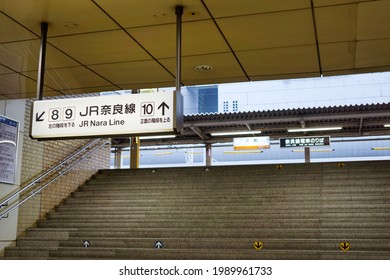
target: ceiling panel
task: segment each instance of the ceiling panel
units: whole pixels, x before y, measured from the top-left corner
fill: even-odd
[[[0,65],[0,75],[3,74],[10,74],[15,72],[9,69],[10,68],[5,67],[2,65]],[[1,46],[0,48],[0,54],[1,52]],[[1,59],[1,54],[0,57]]]
[[[12,73],[14,74],[6,74],[0,75],[0,95],[13,95],[25,93],[35,93],[36,91],[37,85],[35,81],[24,76],[16,73]]]
[[[116,84],[135,84],[153,82],[151,83],[160,82],[169,82],[175,79],[160,65],[156,61],[152,60],[144,61],[122,63],[110,64],[97,65],[91,66],[91,69],[95,71],[109,80]]]
[[[320,44],[319,48],[320,48],[321,59],[322,63],[322,70],[325,72],[339,70],[355,69],[356,42],[344,42],[342,43],[338,43]]]
[[[50,69],[45,71],[45,79],[44,81],[45,85],[54,89],[60,91],[71,89],[77,89],[85,87],[92,87],[112,85],[112,84],[98,75],[84,67],[68,67],[70,68]],[[32,71],[23,73],[25,74],[35,80],[37,76],[37,71]]]
[[[180,5],[184,6],[183,21],[201,20],[210,18],[207,12],[199,0],[163,0],[165,1],[157,0],[112,0],[108,1],[104,0],[95,0],[98,5],[100,6],[116,20],[122,27],[127,28],[145,26],[158,25],[170,23],[175,23],[176,21],[175,9],[176,5]]]
[[[187,81],[191,80],[195,80],[199,81],[204,80],[211,81],[212,79],[216,79],[236,77],[240,77],[240,80],[245,79],[247,80],[240,66],[237,62],[234,57],[231,53],[224,53],[220,54],[206,55],[183,57],[182,60],[182,80],[184,84],[187,84]],[[175,73],[176,62],[174,58],[169,59],[164,59],[160,60],[163,65],[168,68],[171,72]],[[209,65],[213,67],[213,71],[203,72],[195,71],[194,67],[198,65]]]
[[[98,93],[102,92],[119,90],[120,88],[117,87],[113,85],[109,85],[105,86],[87,87],[80,88],[76,88],[65,90],[61,90],[62,94],[68,95],[77,94],[94,93]]]
[[[358,29],[357,36],[358,40],[382,39],[386,38],[390,38],[390,15],[389,17],[390,9],[390,1],[386,0],[387,1],[376,1],[363,3],[359,4],[358,23]]]
[[[244,68],[249,76],[278,75],[294,74],[299,73],[315,73],[319,74],[319,68],[317,60],[317,53],[315,44],[310,46],[303,46],[262,50],[238,52],[236,53]]]
[[[390,39],[385,39],[383,40],[379,40],[361,41],[357,43],[356,60],[356,67],[359,68],[371,67],[382,66],[390,66]]]
[[[284,12],[240,17],[226,18],[217,20],[217,21],[228,41],[235,51],[261,49],[277,47],[315,44],[315,36],[312,21],[312,16],[310,8],[305,10],[301,10]]]
[[[182,55],[184,56],[214,53],[228,52],[229,49],[220,33],[211,20],[204,20],[206,21],[189,22],[183,23],[182,32]],[[128,29],[127,31],[156,58],[161,58],[176,57],[176,24],[169,24],[165,25]],[[202,34],[202,36],[193,36],[193,34]]]
[[[37,34],[40,34],[40,22],[49,22],[48,36],[55,36],[91,32],[115,29],[119,27],[90,0],[74,0],[58,1],[42,0],[38,1],[26,0],[2,0],[0,4],[0,10],[7,14]]]
[[[352,41],[356,41],[357,37],[357,23],[358,5],[354,4],[350,5],[344,5],[321,8],[315,9],[315,13],[317,26],[318,38],[319,43],[343,42]]]
[[[0,63],[12,69],[17,72],[20,72],[37,70],[38,68],[40,45],[40,40],[31,40],[29,41],[24,41],[11,43],[1,44],[0,47]],[[46,63],[46,69],[63,67],[74,66],[78,65],[75,61],[59,51],[55,48],[47,44]]]
[[[124,84],[120,84],[119,86],[123,89],[130,90],[135,89],[133,90],[143,89],[156,88],[171,87],[175,87],[175,81],[173,80],[169,81],[161,82],[155,82],[151,81],[138,83]]]
[[[34,35],[34,34],[24,28],[17,23],[12,20],[4,15],[0,13],[0,43],[17,41],[34,39],[38,37]]]
[[[313,0],[313,3],[315,7],[326,6],[340,5],[347,4],[363,2],[371,1],[369,0]],[[376,0],[370,0],[373,1],[378,1]]]
[[[297,9],[310,8],[311,5],[309,0],[296,0],[292,1],[280,0],[241,0],[238,4],[237,0],[224,0],[222,6],[220,0],[205,0],[204,2],[209,9],[211,13],[215,18],[226,17],[230,17],[240,15],[247,15],[254,14],[275,12],[280,11],[292,10]]]
[[[51,38],[48,41],[59,49],[78,61],[85,65],[93,64],[110,63],[129,61],[133,61],[150,59],[150,56],[123,31],[121,30],[114,31],[111,31],[68,36]]]
[[[3,99],[19,99],[32,98],[36,98],[36,91],[30,91],[32,92],[17,93],[8,95],[4,95],[5,98]],[[62,94],[56,91],[53,91],[48,88],[44,88],[44,98],[47,97],[51,97],[55,96],[62,95]]]

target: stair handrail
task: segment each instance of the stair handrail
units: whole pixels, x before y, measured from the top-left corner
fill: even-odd
[[[55,181],[65,175],[68,171],[72,169],[79,164],[84,160],[89,157],[104,146],[110,143],[109,141],[105,139],[100,138],[91,141],[86,145],[81,148],[74,153],[67,157],[59,163],[45,172],[22,188],[10,195],[0,203],[0,211],[2,207],[10,207],[5,211],[0,214],[0,220],[9,213],[34,196],[39,193],[48,186]],[[95,144],[104,139],[103,143],[91,150],[86,154],[82,155],[78,160],[62,171],[55,177],[38,189],[34,191],[28,196],[11,207],[11,205],[7,205],[7,203],[20,194],[32,187],[36,184],[39,183],[46,177],[65,165],[69,165],[67,162],[71,160],[87,150]]]

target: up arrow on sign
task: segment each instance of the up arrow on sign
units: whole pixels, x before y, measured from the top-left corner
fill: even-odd
[[[165,116],[165,108],[168,109],[169,109],[169,106],[164,102],[163,102],[158,106],[158,110],[161,109],[162,111],[162,115]]]

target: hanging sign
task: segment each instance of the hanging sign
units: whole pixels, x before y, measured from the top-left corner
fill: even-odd
[[[280,147],[282,148],[297,147],[301,147],[322,146],[330,146],[330,136],[312,136],[308,137],[303,137],[285,138],[281,138],[280,141]]]
[[[17,155],[18,136],[19,130],[19,122],[0,115],[0,182],[14,184],[15,182],[16,161]]]
[[[107,96],[67,99],[45,100],[35,101],[33,105],[31,130],[30,134],[33,139],[51,139],[114,136],[134,136],[156,134],[172,133],[179,132],[182,126],[183,113],[182,95],[175,92],[165,93],[153,93]]]

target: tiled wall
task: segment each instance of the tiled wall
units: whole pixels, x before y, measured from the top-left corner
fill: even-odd
[[[33,226],[36,221],[50,211],[79,186],[87,180],[100,169],[104,169],[109,168],[110,152],[109,146],[103,148],[58,180],[44,190],[19,208],[18,229],[17,231],[18,235],[22,234],[27,228]],[[25,133],[24,138],[22,165],[22,176],[21,181],[23,185],[38,176],[43,172],[60,162],[65,158],[82,147],[91,140],[77,140],[45,141],[30,140],[29,133]],[[26,104],[25,127],[26,132],[30,131],[30,120],[32,100],[27,100]]]

